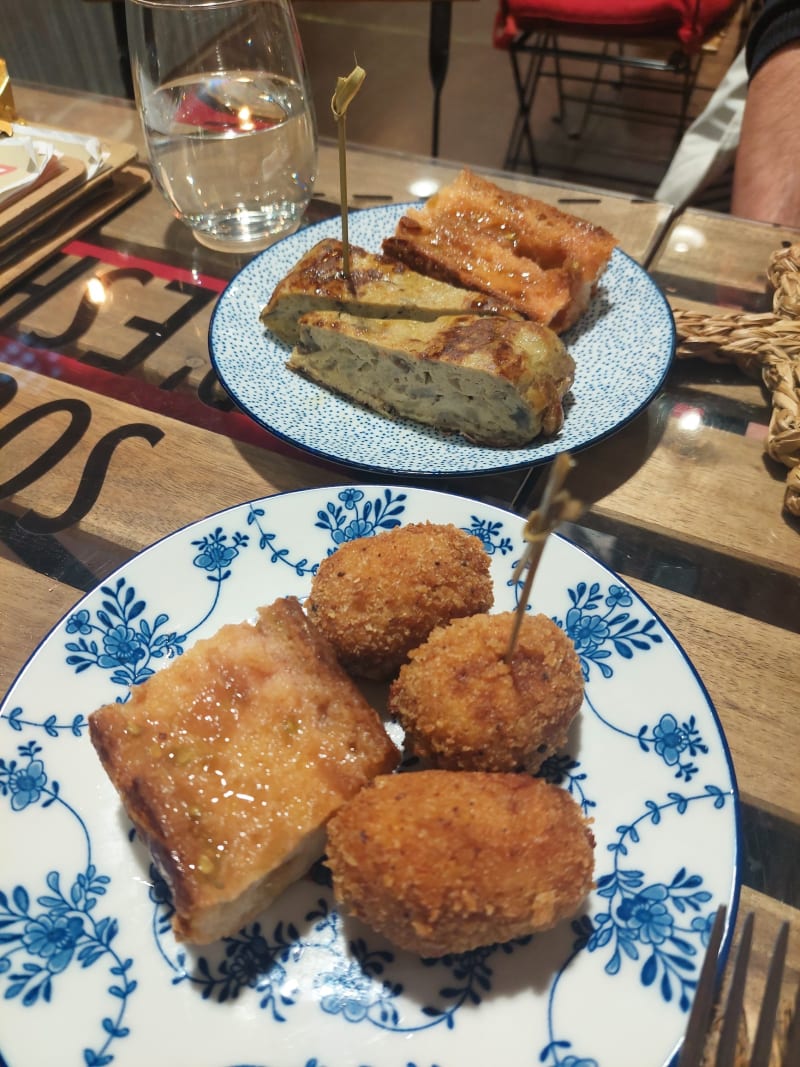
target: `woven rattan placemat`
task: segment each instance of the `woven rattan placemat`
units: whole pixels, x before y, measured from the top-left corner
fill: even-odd
[[[773,311],[764,314],[728,313],[712,316],[689,310],[674,310],[678,341],[677,356],[681,358],[698,357],[709,361],[734,363],[748,376],[761,380],[770,394],[772,407],[766,444],[767,455],[788,467],[783,507],[791,515],[800,517],[800,244],[795,244],[772,253],[766,275],[773,289]]]

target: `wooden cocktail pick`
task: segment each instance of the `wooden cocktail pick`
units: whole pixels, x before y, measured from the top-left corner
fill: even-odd
[[[347,109],[363,83],[366,73],[358,64],[346,78],[338,77],[337,86],[331,101],[331,108],[337,123],[340,185],[340,202],[342,225],[343,269],[345,279],[350,277],[350,254],[348,230],[348,205],[346,151],[346,115]]]
[[[584,512],[584,504],[571,496],[563,487],[568,474],[576,464],[569,453],[562,453],[552,462],[539,507],[531,512],[523,530],[523,537],[526,542],[526,548],[512,575],[512,583],[517,584],[523,572],[527,570],[522,592],[517,605],[511,636],[505,658],[506,663],[511,661],[529,599],[534,578],[549,534],[563,521],[574,521]]]

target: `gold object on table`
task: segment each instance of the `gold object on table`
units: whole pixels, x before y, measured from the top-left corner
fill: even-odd
[[[774,252],[766,273],[774,290],[772,312],[760,314],[739,313],[711,316],[686,310],[675,310],[674,314],[679,341],[677,357],[699,357],[712,362],[733,362],[748,376],[761,379],[771,395],[772,409],[766,445],[767,455],[789,467],[784,497],[784,508],[791,515],[800,517],[800,243]]]
[[[8,72],[6,61],[0,58],[0,120],[7,122],[13,122],[17,117],[10,78]]]

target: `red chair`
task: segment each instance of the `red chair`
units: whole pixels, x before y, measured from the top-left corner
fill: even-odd
[[[578,98],[584,107],[582,123],[575,137],[583,132],[595,103],[605,66],[610,65],[619,73],[619,83],[635,88],[637,82],[625,78],[625,71],[660,72],[672,77],[656,83],[648,79],[646,89],[678,94],[675,146],[688,124],[688,109],[706,43],[743,7],[748,9],[754,0],[501,0],[494,25],[494,45],[509,52],[518,104],[505,162],[505,169],[518,169],[526,161],[532,173],[539,169],[531,126],[531,112],[541,77],[553,77],[557,85],[560,122],[565,120],[565,102],[575,99],[564,90],[566,81],[589,83],[588,94]],[[589,76],[565,72],[563,64],[568,61],[591,63],[594,69]],[[636,115],[658,116],[660,112],[621,104],[620,111],[630,118]]]

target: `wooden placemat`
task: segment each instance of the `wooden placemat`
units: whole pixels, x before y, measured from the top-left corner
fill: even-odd
[[[0,209],[0,251],[5,242],[13,236],[14,232],[29,222],[39,220],[40,213],[59,204],[67,194],[86,182],[87,171],[83,161],[62,157],[59,164],[57,173],[28,191],[24,191],[10,202],[6,201]]]
[[[110,179],[122,168],[130,164],[136,157],[136,150],[134,146],[121,143],[107,145],[108,155],[105,165],[97,174],[85,181],[74,185],[66,190],[61,190],[61,194],[32,213],[21,218],[16,225],[10,227],[0,234],[0,262],[23,247],[20,242],[27,239],[42,227],[53,222],[61,215],[70,212],[78,201],[87,200],[94,197],[98,190],[105,190]],[[25,202],[21,200],[12,206],[19,207]]]
[[[89,191],[74,199],[67,208],[63,206],[45,217],[37,226],[29,229],[20,253],[17,235],[4,252],[0,244],[0,293],[32,271],[69,241],[96,224],[147,188],[151,182],[150,170],[143,164],[131,163],[114,171],[101,182],[92,182]]]

